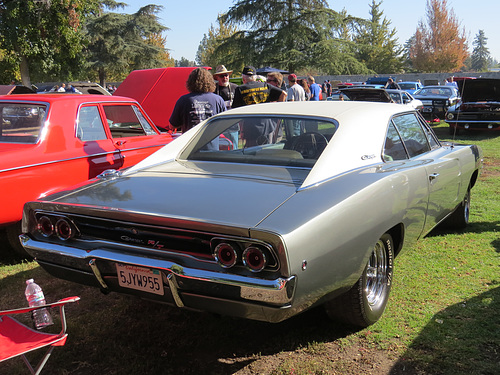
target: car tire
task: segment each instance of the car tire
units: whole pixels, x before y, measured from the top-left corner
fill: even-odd
[[[20,221],[5,228],[5,231],[8,243],[15,254],[22,257],[26,259],[31,259],[33,258],[29,255],[21,244],[19,237],[22,231],[21,226],[21,221]]]
[[[327,313],[332,319],[342,321],[346,323],[364,328],[377,322],[382,315],[387,305],[392,284],[394,255],[394,247],[393,240],[390,234],[385,233],[377,242],[360,278],[350,290],[333,300],[327,302],[325,306]]]
[[[460,230],[466,228],[469,222],[470,208],[470,187],[469,187],[465,196],[463,200],[459,206],[455,210],[445,221],[446,227],[452,229],[458,229]]]

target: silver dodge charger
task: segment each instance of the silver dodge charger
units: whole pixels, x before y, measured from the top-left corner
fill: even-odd
[[[362,327],[375,323],[381,316],[387,304],[397,263],[395,259],[403,248],[410,249],[416,241],[441,223],[457,229],[465,227],[469,221],[470,194],[482,167],[482,150],[475,145],[442,144],[418,112],[401,104],[328,101],[259,104],[231,110],[208,119],[125,172],[108,171],[90,181],[25,205],[21,243],[43,268],[56,277],[114,292],[124,293],[177,306],[250,319],[279,322],[314,306],[323,305],[332,318]]]

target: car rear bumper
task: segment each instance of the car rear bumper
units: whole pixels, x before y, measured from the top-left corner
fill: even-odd
[[[265,279],[185,267],[174,262],[162,259],[127,254],[107,249],[97,249],[90,253],[81,249],[38,241],[21,234],[20,239],[25,248],[46,271],[56,277],[100,288],[104,291],[112,291],[135,295],[147,299],[174,304],[179,307],[183,307],[240,317],[271,322],[279,322],[294,314],[290,310],[295,291],[296,277]],[[159,295],[127,288],[120,286],[116,269],[116,264],[130,265],[159,271],[162,275],[164,294]]]

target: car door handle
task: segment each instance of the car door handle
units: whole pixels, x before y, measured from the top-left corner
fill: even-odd
[[[429,179],[431,182],[436,179],[439,175],[439,173],[431,173],[433,174],[429,175]]]
[[[116,141],[115,143],[117,146],[121,146],[127,142],[128,141]]]

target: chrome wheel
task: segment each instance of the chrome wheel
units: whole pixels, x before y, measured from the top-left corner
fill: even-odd
[[[394,255],[394,246],[392,236],[388,233],[384,233],[375,244],[364,270],[360,277],[350,290],[338,297],[325,303],[325,307],[328,315],[334,319],[340,320],[361,327],[366,327],[374,323],[382,316],[388,301],[392,283]]]
[[[368,262],[364,280],[365,284],[364,291],[368,304],[373,307],[377,305],[385,294],[385,290],[387,286],[388,272],[388,265],[387,254],[384,243],[380,239],[375,246],[375,248]]]

